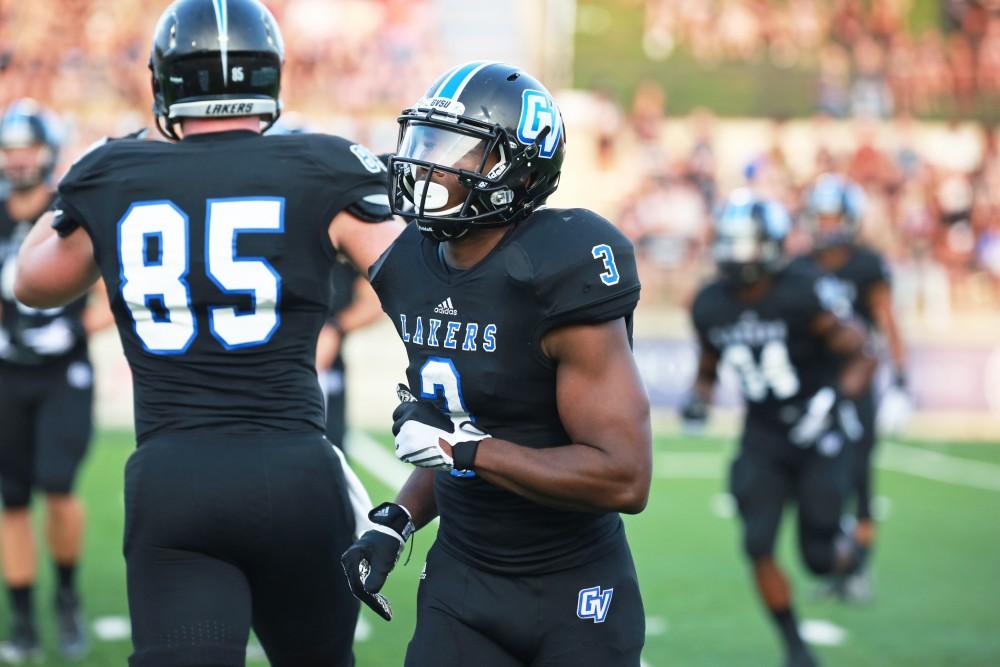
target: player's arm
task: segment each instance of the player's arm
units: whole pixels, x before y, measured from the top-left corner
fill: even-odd
[[[62,306],[82,296],[99,278],[99,269],[95,261],[92,242],[88,234],[80,228],[65,236],[60,237],[52,226],[55,215],[49,211],[35,224],[22,245],[19,254],[14,289],[15,297],[22,303],[30,307],[42,309]]]
[[[854,398],[859,396],[868,388],[877,366],[877,359],[869,353],[868,334],[859,323],[838,318],[830,312],[823,312],[813,320],[811,327],[813,333],[824,340],[828,349],[845,361],[840,374],[837,390],[843,397]]]
[[[557,364],[556,394],[560,418],[574,444],[543,449],[534,449],[496,438],[480,441],[474,461],[474,470],[485,480],[544,505],[579,511],[614,511],[637,513],[643,510],[647,502],[651,477],[652,459],[649,403],[630,348],[623,319],[604,323],[568,326],[550,331],[542,340],[543,351]]]
[[[92,335],[114,325],[114,316],[111,310],[105,286],[102,280],[98,280],[90,291],[86,308],[82,315],[83,326],[88,336]]]
[[[320,332],[317,344],[317,369],[328,369],[339,354],[344,338],[347,334],[373,323],[378,320],[382,313],[381,305],[375,292],[367,280],[359,276],[353,283],[353,298],[350,304],[324,325]]]
[[[888,283],[884,281],[880,281],[871,286],[868,293],[869,306],[877,327],[886,337],[897,378],[900,379],[905,375],[906,361],[905,349],[892,305],[891,289]]]
[[[362,272],[366,274],[368,270],[393,242],[405,227],[404,223],[395,217],[379,222],[364,219],[348,210],[343,210],[335,216],[328,228],[329,237],[333,247],[342,253]]]

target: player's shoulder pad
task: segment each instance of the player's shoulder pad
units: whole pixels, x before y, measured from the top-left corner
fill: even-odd
[[[728,301],[725,292],[726,288],[722,278],[712,278],[701,286],[695,295],[690,307],[691,315],[696,327],[699,327],[711,320],[717,313],[724,309]]]
[[[530,286],[543,312],[543,318],[553,320],[553,327],[573,322],[606,321],[630,314],[638,301],[640,286],[633,245],[615,226],[597,214],[585,209],[540,209],[524,220],[506,253],[506,267],[509,278],[517,283]]]
[[[816,262],[808,258],[802,258],[802,261],[794,261],[785,266],[776,276],[776,295],[784,304],[788,311],[798,314],[809,320],[823,311],[832,311],[831,295],[826,292],[824,277],[828,275]]]
[[[874,248],[867,245],[860,244],[854,247],[860,269],[871,282],[888,281],[891,274],[887,261],[881,253]]]
[[[386,164],[364,145],[339,136],[319,133],[281,136],[275,139],[303,142],[314,159],[328,172],[341,176],[385,176],[387,172]]]

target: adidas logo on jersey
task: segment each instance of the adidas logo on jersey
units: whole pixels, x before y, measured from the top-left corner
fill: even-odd
[[[435,313],[444,315],[457,316],[459,312],[454,307],[452,300],[450,297],[439,304],[434,310]]]

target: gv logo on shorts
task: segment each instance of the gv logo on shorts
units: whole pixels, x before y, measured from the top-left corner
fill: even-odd
[[[610,588],[602,591],[601,586],[597,586],[580,590],[578,596],[577,617],[583,620],[592,620],[596,623],[604,623],[611,604],[614,589]]]

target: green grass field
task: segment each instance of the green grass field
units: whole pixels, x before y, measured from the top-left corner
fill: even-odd
[[[868,607],[849,607],[813,599],[814,584],[804,575],[793,549],[791,523],[785,529],[782,554],[795,579],[802,619],[824,619],[846,630],[846,638],[841,645],[817,648],[827,666],[1000,666],[1000,476],[996,491],[882,470],[879,479],[879,493],[887,510],[875,563],[876,601]],[[661,437],[657,442],[657,474],[648,510],[627,522],[647,609],[648,637],[644,658],[649,667],[739,666],[756,667],[779,664],[779,652],[771,629],[760,611],[739,553],[736,520],[725,516],[722,475],[731,445],[718,439],[693,442]],[[91,619],[127,615],[121,542],[122,511],[121,480],[124,462],[133,447],[129,434],[103,433],[96,441],[82,477],[82,490],[90,516],[82,579],[86,606]],[[367,631],[356,647],[360,667],[392,667],[399,666],[414,623],[415,590],[424,555],[432,540],[430,529],[418,534],[411,563],[397,569],[386,588],[397,614],[391,625],[365,611]],[[950,462],[981,467],[984,476],[999,475],[1000,445],[954,445],[910,443],[908,451],[940,453],[936,466],[945,468]],[[95,638],[92,654],[85,665],[123,666],[130,649],[127,638],[108,641]],[[53,632],[50,620],[51,581],[48,566],[43,567],[37,602],[45,643],[52,654]],[[355,465],[376,502],[393,494],[359,465]],[[0,627],[7,627],[7,610],[0,610]],[[264,664],[264,659],[251,659],[250,664]]]

